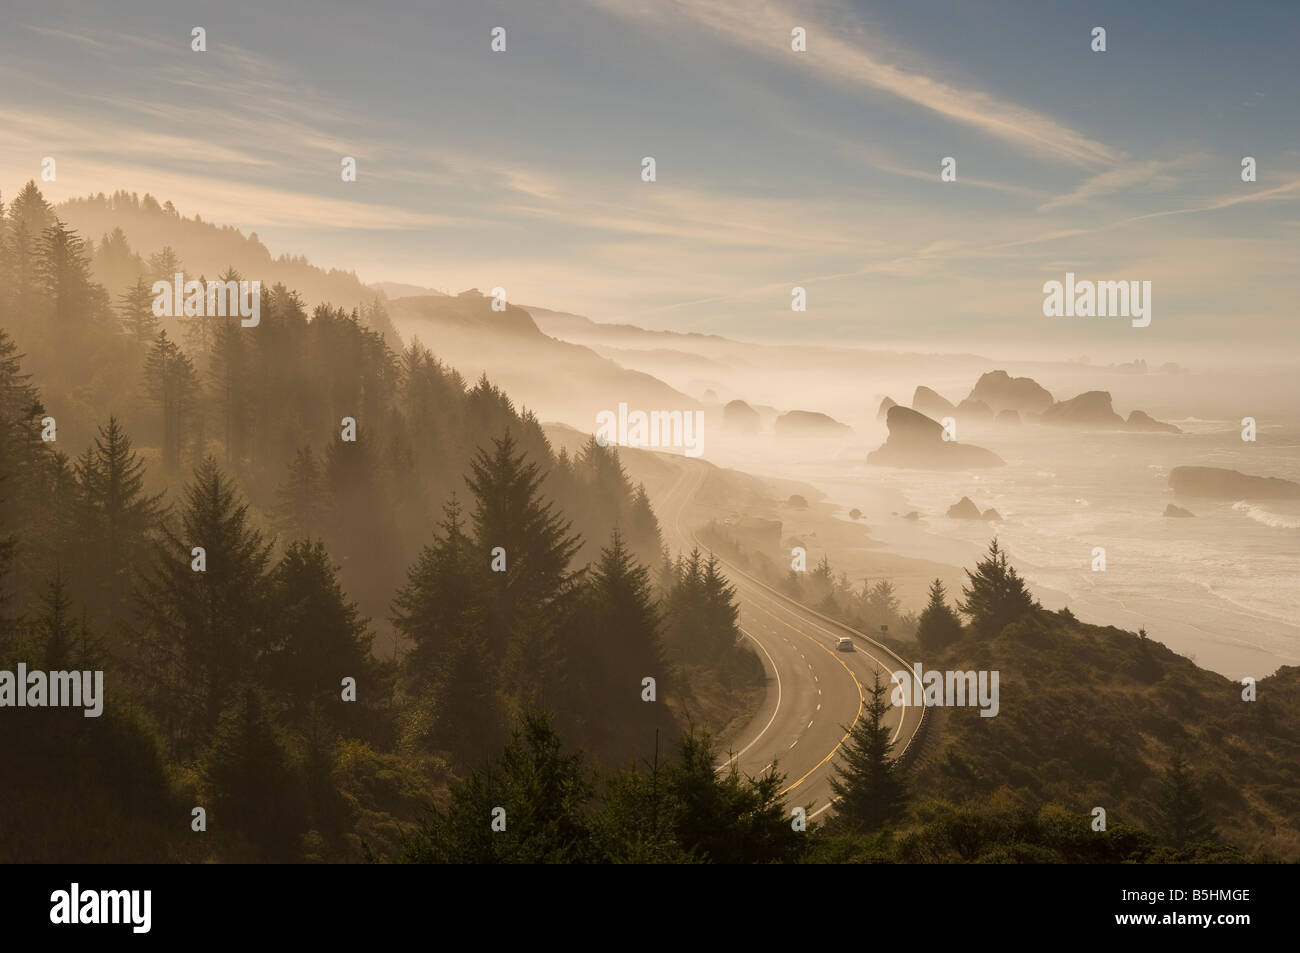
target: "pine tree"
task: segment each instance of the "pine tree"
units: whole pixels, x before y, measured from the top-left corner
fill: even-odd
[[[8,213],[9,221],[7,283],[11,288],[8,298],[8,305],[12,316],[26,324],[37,310],[40,302],[40,240],[53,218],[50,206],[44,199],[34,181],[30,180],[10,204]]]
[[[49,671],[68,670],[72,665],[77,639],[77,629],[71,617],[73,608],[68,596],[63,573],[57,570],[54,576],[50,579],[40,612],[35,621],[35,635],[41,647],[41,665]]]
[[[175,252],[170,246],[166,246],[158,252],[151,255],[149,259],[147,276],[151,284],[156,281],[165,281],[173,284],[175,274],[182,271],[182,264]]]
[[[322,468],[310,447],[305,445],[297,450],[294,460],[290,463],[286,480],[277,490],[278,502],[274,512],[276,531],[289,539],[314,537],[322,532],[328,511],[328,497]]]
[[[44,298],[52,309],[54,328],[63,333],[89,320],[96,305],[101,303],[102,290],[90,278],[89,261],[84,242],[75,232],[56,219],[43,233],[40,244],[40,262],[38,270]]]
[[[594,784],[580,754],[563,752],[560,739],[545,716],[527,715],[500,757],[451,786],[451,803],[445,811],[434,808],[424,817],[419,831],[408,841],[402,859],[409,863],[570,863],[594,860],[592,830],[587,808],[594,792]],[[503,809],[504,830],[491,829],[498,808]]]
[[[426,744],[429,749],[448,752],[454,766],[463,767],[479,763],[504,740],[504,713],[497,694],[497,666],[489,653],[481,631],[472,628],[453,635],[449,644],[434,665],[433,687],[428,697],[432,700],[431,723],[427,730]]]
[[[161,331],[146,361],[145,378],[148,396],[160,407],[162,415],[162,458],[167,469],[174,472],[179,469],[182,448],[185,441],[186,426],[195,412],[197,399],[197,381],[192,363],[176,344],[168,339],[166,332]]]
[[[962,635],[962,627],[960,619],[946,601],[946,592],[941,580],[936,577],[929,590],[929,600],[920,617],[916,637],[922,649],[928,652],[938,652],[959,640]]]
[[[154,297],[150,286],[140,276],[119,298],[118,312],[122,326],[143,346],[153,341],[157,331],[158,319],[153,313],[153,303]]]
[[[637,558],[650,564],[660,552],[663,544],[659,523],[654,512],[647,492],[643,483],[638,483],[632,501],[627,531],[629,548]]]
[[[299,849],[299,836],[303,829],[302,792],[287,751],[261,694],[250,686],[236,691],[200,761],[200,773],[209,806],[209,823],[223,834],[219,842],[226,845],[232,860],[249,859],[234,843],[234,836],[243,836],[254,846],[253,858],[284,862],[296,859]]]
[[[22,370],[22,359],[7,332],[0,327],[0,526],[6,529],[0,536],[10,553],[8,591],[16,616],[22,615],[26,606],[37,602],[42,585],[68,551],[67,522],[72,511],[68,459],[41,439],[41,421],[46,412],[38,393]]]
[[[742,638],[739,627],[740,612],[735,590],[722,573],[716,556],[711,552],[699,576],[705,639],[708,647],[708,657],[711,661],[720,659],[737,646]]]
[[[675,567],[675,581],[666,599],[664,641],[672,649],[674,656],[690,663],[701,663],[709,658],[714,649],[710,639],[710,627],[705,613],[707,601],[704,592],[704,565],[700,551],[697,547],[685,558],[679,557]]]
[[[479,631],[484,574],[482,568],[473,565],[474,545],[464,532],[464,522],[458,500],[454,493],[444,508],[444,518],[432,544],[425,547],[409,571],[407,581],[393,599],[393,624],[411,645],[403,662],[409,678],[415,684],[427,683],[435,669],[436,662],[460,632]]]
[[[893,584],[888,580],[879,580],[865,595],[865,610],[869,619],[877,626],[884,624],[893,626],[899,618],[899,604]]]
[[[464,520],[455,493],[444,507],[444,517],[432,543],[424,548],[394,599],[392,622],[409,647],[401,663],[402,680],[413,700],[407,710],[405,732],[409,740],[429,750],[448,751],[456,764],[471,764],[503,741],[502,712],[497,696],[498,664],[491,654],[484,629],[485,567],[476,559],[477,547],[464,531]]]
[[[363,693],[373,685],[369,677],[372,634],[354,603],[348,600],[337,580],[336,572],[322,541],[299,540],[292,542],[271,574],[268,614],[275,622],[258,667],[265,669],[268,686],[284,701],[295,724],[302,724],[315,703],[333,725],[347,724],[341,698],[342,678],[353,677]]]
[[[143,635],[146,668],[140,674],[156,713],[173,745],[183,751],[196,744],[214,727],[235,686],[248,676],[259,648],[266,644],[266,573],[271,547],[250,524],[247,504],[239,500],[234,486],[211,458],[196,469],[194,481],[186,487],[180,527],[165,527],[156,551],[156,567],[144,585],[142,608],[149,625]],[[193,569],[193,547],[204,548],[205,571]]]
[[[75,467],[79,505],[77,523],[83,579],[80,586],[88,609],[105,631],[111,633],[126,616],[138,569],[146,563],[150,540],[162,513],[162,494],[150,495],[144,492],[144,464],[116,417],[110,417],[108,423],[100,427],[93,447],[89,448]]]
[[[797,860],[805,848],[807,833],[794,830],[781,791],[786,778],[772,769],[756,778],[742,777],[735,765],[721,775],[717,770],[717,757],[708,737],[689,732],[680,739],[680,760],[665,771],[672,807],[676,840],[682,849],[701,859],[720,864],[789,862]]]
[[[249,424],[251,419],[250,396],[251,387],[250,364],[242,328],[236,321],[223,321],[219,318],[196,318],[193,323],[215,322],[213,336],[210,346],[210,373],[216,405],[219,409],[223,428],[222,432],[227,466],[234,466],[242,462],[247,453]]]
[[[493,440],[493,450],[481,449],[471,464],[471,475],[465,479],[475,497],[473,524],[476,560],[486,580],[484,633],[493,654],[506,659],[508,686],[526,708],[542,704],[545,693],[558,691],[558,651],[555,642],[558,625],[568,609],[574,589],[569,563],[581,545],[581,538],[569,534],[570,524],[539,494],[543,478],[538,465],[515,451],[516,443],[508,429],[502,438]],[[492,552],[502,548],[507,565],[504,572],[491,572]]]
[[[1008,562],[1006,554],[999,546],[996,537],[990,543],[987,555],[978,562],[974,573],[966,570],[971,585],[962,587],[964,600],[957,607],[971,619],[972,627],[983,637],[997,636],[1005,626],[1018,620],[1037,606],[1024,581]]]
[[[1216,840],[1215,827],[1205,813],[1202,798],[1188,764],[1181,752],[1175,752],[1165,773],[1156,807],[1156,832],[1170,846],[1180,849],[1200,842]]]
[[[12,227],[24,229],[29,236],[35,237],[41,235],[53,220],[53,212],[50,205],[43,197],[34,180],[29,180],[10,204],[9,216]]]
[[[829,780],[837,800],[836,823],[858,832],[874,831],[898,818],[904,810],[907,794],[906,780],[902,770],[889,758],[895,744],[890,740],[890,729],[883,723],[890,707],[886,701],[887,686],[882,684],[876,671],[863,716],[852,727],[842,749],[842,761],[835,764],[835,775]]]
[[[668,690],[661,638],[659,612],[654,599],[647,569],[635,561],[625,546],[621,532],[615,529],[598,562],[591,569],[584,586],[584,605],[577,622],[578,633],[567,660],[571,686],[582,703],[569,699],[565,707],[591,727],[586,734],[590,748],[612,758],[629,755],[631,747],[649,735],[651,724],[675,732],[675,727],[664,705],[648,705],[642,700],[643,678],[654,678],[658,697]],[[602,713],[592,720],[591,712]]]

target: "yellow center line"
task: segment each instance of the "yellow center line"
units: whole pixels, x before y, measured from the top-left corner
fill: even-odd
[[[824,765],[838,752],[851,733],[852,728],[860,717],[865,703],[863,688],[856,675],[848,665],[818,639],[805,633],[755,602],[751,600],[750,605],[769,616],[777,622],[789,628],[827,654],[847,672],[857,688],[859,696],[859,706],[849,729],[828,754],[804,775],[779,792],[782,796],[793,790]]]

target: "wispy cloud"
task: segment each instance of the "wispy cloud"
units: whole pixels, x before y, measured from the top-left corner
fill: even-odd
[[[976,129],[1031,154],[1053,158],[1081,166],[1109,165],[1121,160],[1122,154],[1042,113],[957,82],[939,79],[937,68],[895,46],[889,53],[841,39],[839,30],[828,23],[816,21],[767,0],[677,0],[648,7],[639,0],[589,0],[598,7],[632,20],[652,19],[670,28],[686,20],[710,29],[731,42],[792,66],[804,66],[839,84],[887,93],[948,119]],[[789,40],[792,27],[803,26],[808,32],[808,53],[801,55],[791,53]],[[905,68],[888,61],[890,56],[916,64]]]
[[[1173,186],[1177,180],[1170,174],[1173,170],[1196,160],[1197,156],[1188,156],[1170,161],[1152,160],[1140,163],[1125,164],[1090,177],[1069,193],[1055,197],[1039,205],[1038,211],[1048,211],[1071,206],[1084,205],[1098,199],[1129,189],[1141,186],[1150,191],[1164,190]]]

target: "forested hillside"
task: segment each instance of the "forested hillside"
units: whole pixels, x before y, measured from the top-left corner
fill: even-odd
[[[762,668],[740,641],[732,592],[706,560],[667,557],[645,490],[630,484],[614,450],[589,442],[578,454],[554,454],[536,419],[485,378],[471,384],[420,344],[393,351],[371,315],[321,304],[308,311],[294,289],[263,286],[257,326],[222,317],[154,318],[149,280],[182,268],[173,258],[125,268],[104,285],[85,241],[60,221],[30,183],[0,218],[0,668],[104,670],[104,714],[88,719],[78,709],[8,708],[0,725],[0,761],[6,765],[6,809],[0,817],[0,854],[7,860],[343,860],[394,856],[424,808],[445,795],[447,783],[497,751],[524,712],[546,711],[568,739],[612,767],[654,757],[657,736],[676,738],[695,689],[677,669],[703,666],[724,682],[754,686]],[[202,834],[190,827],[200,806],[210,827]]]
[[[198,213],[186,217],[168,199],[161,203],[151,195],[120,191],[66,200],[53,210],[62,221],[85,238],[92,255],[92,273],[97,281],[112,289],[130,286],[137,276],[149,276],[160,267],[178,263],[195,275],[206,274],[211,277],[230,268],[259,279],[267,286],[278,283],[294,289],[310,307],[324,303],[343,308],[373,308],[379,295],[350,271],[315,267],[305,257],[286,255],[273,256],[255,232],[246,235],[234,226],[220,226],[203,220]],[[391,347],[401,346],[396,334],[383,316],[382,307],[370,325],[383,333]]]

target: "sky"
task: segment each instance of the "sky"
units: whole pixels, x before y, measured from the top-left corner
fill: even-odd
[[[320,266],[352,268],[366,281],[400,281],[449,291],[504,286],[511,301],[582,313],[596,320],[776,341],[816,341],[1061,357],[1083,354],[1155,361],[1229,354],[1266,358],[1294,349],[1300,231],[1299,3],[1275,3],[785,2],[766,0],[553,0],[543,3],[340,2],[48,3],[6,13],[0,51],[0,193],[7,201],[29,177],[53,200],[122,188],[173,201],[181,214],[257,232],[273,253],[304,254]],[[1151,324],[1139,329],[1123,318],[1044,317],[1044,281],[1078,279],[1152,281]],[[57,158],[57,181],[39,182],[43,156]],[[341,181],[342,157],[356,158],[357,181]],[[1257,181],[1242,182],[1242,157],[1255,157]],[[192,28],[205,28],[207,52],[191,50]],[[490,50],[493,27],[506,29],[506,51]],[[940,181],[943,158],[956,159],[956,181]],[[791,310],[793,287],[806,289],[807,311]],[[645,156],[655,157],[656,182],[641,179]],[[1106,52],[1092,50],[1094,27],[1106,29]],[[806,52],[792,50],[793,28],[806,30]]]

